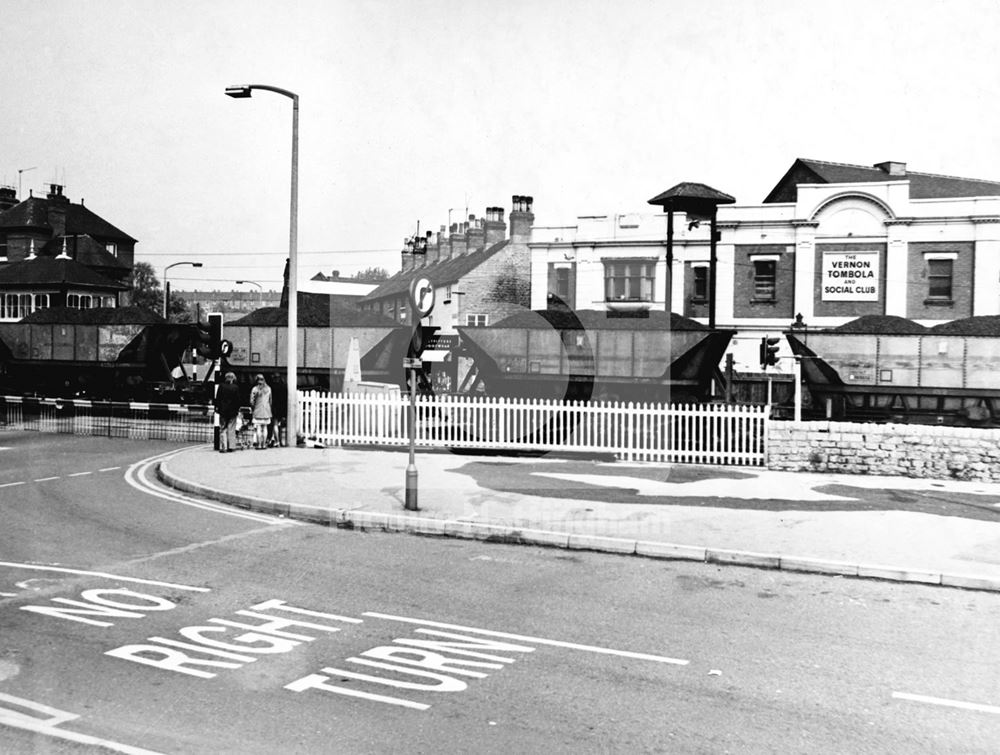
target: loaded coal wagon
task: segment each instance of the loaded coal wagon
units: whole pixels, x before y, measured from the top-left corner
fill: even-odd
[[[849,420],[908,422],[931,424],[994,426],[1000,424],[1000,316],[983,316],[956,320],[929,328],[904,318],[885,316],[866,316],[837,327],[823,330],[797,329],[784,333],[794,355],[801,357],[802,377],[809,394],[804,416]]]
[[[299,293],[297,356],[296,365],[299,389],[338,392],[342,390],[352,339],[357,339],[363,380],[404,385],[403,361],[412,335],[411,329],[377,313],[365,312],[322,294]],[[226,358],[225,368],[234,371],[240,383],[251,383],[254,374],[263,373],[269,381],[284,383],[287,363],[287,309],[276,307],[262,308],[223,326],[224,339],[232,344],[232,351]]]
[[[204,401],[205,387],[184,373],[183,356],[199,344],[196,325],[166,324],[159,316],[135,307],[83,310],[56,308],[39,311],[19,322],[0,324],[0,393],[12,395],[33,395],[68,398],[75,397],[124,401]]]
[[[474,362],[464,382],[466,390],[490,395],[581,400],[612,400],[677,403],[704,402],[711,398],[712,383],[734,331],[710,329],[693,320],[664,312],[647,312],[625,316],[598,310],[575,311],[552,309],[518,313],[488,327],[459,327],[461,354]]]

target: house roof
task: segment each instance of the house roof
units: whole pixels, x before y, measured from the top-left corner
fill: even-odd
[[[86,266],[72,259],[59,259],[47,256],[39,256],[33,259],[27,259],[0,266],[0,285],[8,288],[15,287],[38,288],[44,286],[54,286],[60,288],[69,285],[76,287],[109,290],[128,290],[128,286],[109,279]]]
[[[126,271],[130,270],[129,266],[107,251],[104,245],[88,235],[79,235],[75,236],[63,236],[52,239],[41,249],[44,254],[55,257],[63,252],[64,244],[68,255],[80,263],[90,267],[101,267]]]
[[[910,196],[914,199],[949,198],[985,196],[1000,196],[1000,182],[907,171],[903,163],[900,175],[892,175],[881,167],[837,163],[798,158],[766,197],[763,203],[794,202],[797,197],[797,186],[801,184],[856,183],[899,181],[908,180],[910,184]]]
[[[654,330],[658,331],[665,330],[709,330],[709,328],[694,320],[675,313],[653,310],[646,311],[639,315],[622,316],[602,310],[577,310],[572,312],[562,309],[528,310],[513,314],[489,327],[493,329],[511,328],[542,329],[552,328],[559,329],[578,329],[581,325],[584,330]]]
[[[20,322],[40,324],[50,323],[69,324],[138,324],[143,325],[165,323],[164,318],[159,314],[143,308],[134,306],[124,307],[105,307],[86,309],[79,309],[67,307],[55,307],[37,310],[24,317]]]
[[[297,295],[298,308],[297,317],[297,327],[329,327],[331,324],[346,327],[397,326],[397,323],[388,317],[377,313],[364,311],[339,299],[326,294],[318,294],[299,291]],[[240,326],[255,325],[288,326],[288,309],[281,307],[266,307],[254,311],[227,324]]]
[[[436,287],[445,286],[456,282],[507,246],[511,240],[506,239],[482,250],[461,255],[406,271],[401,271],[379,285],[376,289],[359,301],[366,302],[407,294],[411,281],[417,278],[427,278]]]
[[[83,205],[69,202],[65,200],[51,200],[40,197],[30,197],[0,214],[0,229],[35,228],[51,230],[48,220],[48,208],[50,203],[59,203],[65,208],[66,214],[65,234],[69,235],[78,234],[124,241],[136,242],[136,240],[99,216]]]

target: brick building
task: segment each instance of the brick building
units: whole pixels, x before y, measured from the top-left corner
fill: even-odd
[[[718,208],[716,327],[737,329],[732,349],[739,368],[757,369],[757,345],[762,334],[776,335],[798,318],[808,327],[836,326],[863,315],[897,315],[929,325],[970,316],[1000,314],[1000,182],[909,172],[904,162],[887,162],[866,166],[797,159],[760,205],[723,205]],[[666,218],[665,214],[582,217],[575,226],[534,228],[531,237],[532,308],[542,308],[555,295],[579,309],[663,308],[669,299],[677,313],[704,320],[708,315],[710,247],[706,224],[690,222],[683,214],[675,217],[673,275],[666,270]]]
[[[32,196],[20,202],[13,188],[0,187],[0,321],[17,321],[37,310],[63,306],[81,309],[118,306],[124,293],[130,290],[127,281],[133,269],[136,240],[94,213],[81,202],[73,203],[64,195],[62,186],[53,184],[46,198]]]
[[[508,238],[503,207],[487,207],[485,219],[470,215],[467,222],[453,223],[449,229],[442,225],[437,234],[428,234],[425,252],[411,244],[403,249],[401,270],[359,301],[360,308],[385,314],[398,322],[407,322],[409,317],[408,296],[410,283],[417,278],[428,278],[435,290],[435,308],[423,324],[440,327],[442,334],[455,332],[455,326],[487,326],[528,306],[528,277],[530,267],[528,241],[534,217],[531,197],[514,196],[512,209],[509,215],[510,233]]]

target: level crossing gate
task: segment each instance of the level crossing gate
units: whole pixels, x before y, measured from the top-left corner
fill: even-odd
[[[621,460],[752,466],[763,466],[766,462],[767,423],[771,407],[757,405],[584,402],[476,396],[417,396],[415,437],[417,447],[517,451],[610,454]],[[407,445],[409,440],[407,418],[410,397],[393,394],[335,394],[299,392],[300,429],[303,436],[327,445]]]

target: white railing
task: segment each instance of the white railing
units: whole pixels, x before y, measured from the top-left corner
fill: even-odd
[[[458,396],[419,397],[416,403],[416,445],[420,447],[524,451],[551,451],[613,454],[623,460],[760,466],[765,464],[769,407],[710,404],[667,405],[614,402],[570,402],[534,399]],[[302,391],[299,396],[301,434],[329,445],[408,445],[408,396],[368,394],[330,394]]]

